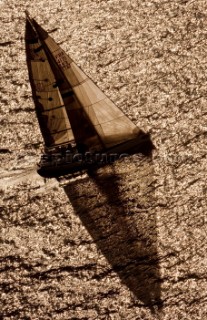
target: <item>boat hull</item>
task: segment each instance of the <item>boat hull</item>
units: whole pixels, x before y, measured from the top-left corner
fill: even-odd
[[[153,147],[150,139],[148,134],[143,134],[137,138],[133,139],[109,149],[103,151],[99,153],[87,153],[83,155],[79,153],[73,155],[73,159],[67,160],[68,159],[59,162],[47,163],[44,165],[38,165],[37,171],[39,175],[43,177],[48,178],[58,177],[79,172],[80,173],[86,170],[98,168],[102,166],[108,165],[113,163],[119,159],[123,158],[130,155],[140,152],[145,153],[144,150],[152,150]]]

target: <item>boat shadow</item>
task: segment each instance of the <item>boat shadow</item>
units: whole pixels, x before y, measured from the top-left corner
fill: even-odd
[[[65,185],[64,189],[76,213],[100,250],[119,277],[123,284],[127,286],[134,295],[136,299],[140,300],[142,304],[149,307],[153,313],[162,306],[161,297],[159,262],[157,248],[157,240],[156,219],[153,207],[155,207],[155,200],[153,183],[155,178],[153,172],[152,158],[149,156],[132,156],[125,161],[106,168],[102,168],[96,171],[88,173],[88,177],[82,181],[73,181]]]

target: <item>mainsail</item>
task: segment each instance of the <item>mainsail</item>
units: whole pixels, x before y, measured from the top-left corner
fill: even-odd
[[[136,126],[96,85],[75,63],[42,27],[32,18],[32,23],[38,36],[39,40],[35,47],[36,51],[38,50],[39,58],[46,54],[47,58],[50,63],[52,71],[56,78],[59,76],[59,84],[57,83],[58,88],[55,92],[61,93],[64,105],[64,110],[66,110],[76,142],[82,142],[86,144],[89,150],[101,150],[110,148],[138,137],[140,131]],[[40,98],[44,99],[43,94]],[[54,78],[50,80],[54,81]]]
[[[56,80],[46,55],[44,49],[40,48],[42,45],[40,40],[28,17],[26,24],[26,44],[27,62],[29,71],[29,75],[33,93],[33,97],[35,101],[36,111],[42,133],[46,147],[50,148],[55,146],[62,145],[74,140],[74,137],[64,104],[63,100],[58,87],[55,84]]]

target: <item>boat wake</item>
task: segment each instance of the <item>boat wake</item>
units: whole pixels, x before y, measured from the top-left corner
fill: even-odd
[[[33,181],[39,180],[43,181],[43,178],[42,178],[37,174],[35,165],[32,167],[26,168],[17,170],[5,171],[2,170],[0,173],[1,178],[0,185],[0,189],[4,189],[8,187],[16,185],[21,183],[25,183],[32,180]]]

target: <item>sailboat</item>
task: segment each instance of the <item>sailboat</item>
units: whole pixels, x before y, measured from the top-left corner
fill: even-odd
[[[38,165],[37,172],[44,177],[56,177],[76,172],[93,167],[110,163],[133,152],[148,139],[146,134],[135,125],[98,87],[71,58],[39,24],[26,12],[26,52],[29,75],[35,107],[36,114],[44,141],[44,152]]]

